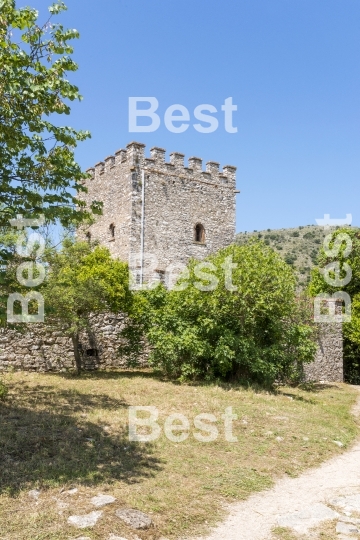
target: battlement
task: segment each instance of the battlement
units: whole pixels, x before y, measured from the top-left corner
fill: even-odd
[[[128,144],[125,149],[120,149],[113,155],[108,156],[103,161],[99,162],[93,167],[86,171],[93,175],[101,175],[108,171],[112,168],[118,166],[127,167],[131,170],[140,169],[145,169],[150,172],[153,171],[161,174],[173,174],[178,176],[182,176],[190,180],[193,179],[218,184],[227,184],[231,187],[235,187],[236,177],[236,166],[226,165],[220,171],[220,163],[213,161],[206,162],[206,170],[203,170],[203,166],[202,159],[198,157],[189,157],[187,167],[184,162],[185,155],[178,152],[173,152],[169,154],[170,161],[166,162],[166,150],[162,148],[156,147],[151,148],[149,157],[145,157],[145,144],[133,141]]]

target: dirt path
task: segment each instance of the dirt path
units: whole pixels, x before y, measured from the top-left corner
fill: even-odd
[[[199,540],[266,540],[271,538],[271,531],[274,526],[288,526],[297,532],[306,534],[310,528],[327,519],[335,519],[338,515],[338,520],[343,522],[350,521],[352,512],[360,510],[360,442],[357,442],[350,450],[341,455],[326,462],[317,469],[310,470],[297,478],[283,478],[270,490],[252,496],[246,501],[229,506],[229,517],[221,524],[207,537]],[[353,412],[358,416],[360,415],[360,398]],[[339,538],[351,538],[346,535]]]

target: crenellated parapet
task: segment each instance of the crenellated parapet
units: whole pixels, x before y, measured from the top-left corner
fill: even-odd
[[[150,157],[145,156],[145,144],[133,141],[126,146],[126,149],[121,149],[106,158],[86,171],[95,176],[100,176],[108,172],[113,168],[118,166],[125,167],[130,171],[145,169],[150,172],[155,172],[161,174],[175,175],[191,180],[198,180],[209,183],[227,185],[235,189],[236,179],[236,166],[226,165],[220,171],[220,164],[215,161],[207,161],[205,170],[203,170],[203,160],[198,157],[190,157],[186,167],[185,162],[185,154],[178,152],[172,152],[169,156],[169,161],[166,161],[166,150],[159,147],[150,148]]]

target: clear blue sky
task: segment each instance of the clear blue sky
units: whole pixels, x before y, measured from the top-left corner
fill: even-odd
[[[75,44],[75,58],[81,68],[71,78],[80,88],[85,100],[73,106],[72,115],[63,122],[92,132],[92,139],[78,147],[77,158],[85,169],[133,140],[145,142],[148,152],[151,146],[159,146],[186,154],[186,158],[193,155],[238,167],[237,231],[246,231],[312,224],[325,214],[340,218],[352,212],[354,225],[360,225],[360,0],[130,0],[66,0],[69,10],[59,18],[64,25],[78,29],[82,36]],[[209,103],[218,109],[219,129],[211,134],[199,133],[191,127],[182,134],[170,133],[164,126],[163,115],[167,107],[177,102],[190,109],[193,124],[193,110],[198,104]],[[129,96],[155,96],[160,103],[161,127],[155,133],[128,133],[128,100]],[[231,135],[225,131],[221,106],[229,95],[239,107],[233,118],[239,132]],[[44,14],[48,1],[28,0]]]

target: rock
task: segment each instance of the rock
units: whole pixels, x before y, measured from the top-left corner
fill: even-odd
[[[354,512],[352,511],[360,512],[360,494],[354,494],[356,495],[352,495],[344,497],[343,497],[330,501],[332,505],[337,506],[344,509],[347,512]]]
[[[286,528],[287,527],[301,534],[306,534],[311,528],[316,526],[326,520],[331,520],[339,517],[339,513],[335,512],[325,505],[320,503],[316,503],[314,504],[303,508],[303,510],[289,514],[284,515],[279,517],[277,521],[278,526]]]
[[[28,492],[28,496],[33,499],[35,500],[39,500],[38,499],[41,493],[39,490],[32,490]]]
[[[277,437],[276,438],[277,443],[278,442],[282,442],[284,439],[284,438],[279,436]]]
[[[108,539],[109,540],[127,540],[126,538],[111,534]]]
[[[153,525],[152,521],[150,517],[140,511],[133,509],[120,509],[115,512],[117,516],[129,526],[135,529],[145,529],[149,528]]]
[[[341,516],[341,521],[347,523],[349,523],[353,525],[360,525],[360,519],[351,517],[351,518],[346,516],[346,513],[344,512],[345,515]]]
[[[78,516],[70,516],[68,519],[68,523],[78,528],[82,528],[93,527],[97,522],[102,515],[103,511],[94,511],[86,515]]]
[[[80,536],[82,537],[78,537],[75,539],[73,540],[92,540],[90,539],[92,538],[88,537]]]
[[[92,498],[91,501],[92,504],[97,507],[101,507],[110,504],[114,503],[116,500],[116,498],[110,495],[108,495],[98,494],[98,495]]]
[[[342,447],[345,445],[340,441],[334,440],[333,443],[337,445],[338,447]]]
[[[355,525],[343,522],[342,523],[341,521],[337,523],[336,528],[336,532],[342,534],[355,534],[359,532]]]
[[[65,491],[62,493],[69,495],[73,495],[77,493],[78,492],[78,488],[72,488],[72,489]]]

